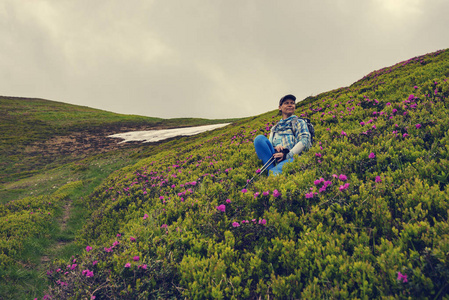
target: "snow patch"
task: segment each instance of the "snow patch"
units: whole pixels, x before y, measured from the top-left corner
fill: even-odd
[[[141,141],[144,143],[151,142],[155,142],[174,137],[179,136],[189,136],[198,134],[203,132],[212,130],[226,126],[232,123],[228,123],[224,124],[219,124],[199,126],[191,127],[170,129],[160,130],[138,131],[134,131],[123,133],[116,134],[107,136],[113,138],[120,138],[124,140],[118,144],[132,141]]]

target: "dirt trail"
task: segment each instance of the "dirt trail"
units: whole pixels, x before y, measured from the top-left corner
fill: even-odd
[[[72,200],[70,198],[69,200],[63,207],[63,214],[60,223],[60,232],[62,233],[66,230],[67,226],[68,219],[70,218]],[[41,257],[41,266],[47,266],[51,263],[52,259],[53,253],[52,254],[48,253],[50,254],[46,254]],[[63,247],[69,242],[65,241],[58,241],[57,244],[48,249],[48,252],[56,252]]]

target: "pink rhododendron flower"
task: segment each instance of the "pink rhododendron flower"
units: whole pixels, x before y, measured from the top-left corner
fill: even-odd
[[[360,122],[360,125],[363,126],[365,125],[365,122],[361,121],[363,122]]]
[[[148,214],[144,214],[143,219],[144,220],[148,218],[149,217]]]
[[[258,192],[254,193],[254,198],[256,199],[260,194],[261,193]]]
[[[256,170],[256,174],[259,174],[261,171],[262,170],[258,169]]]
[[[260,220],[259,219],[259,224],[264,225],[266,224],[266,220],[264,219]]]
[[[340,174],[338,178],[343,181],[346,181],[347,180],[347,176],[343,174]]]
[[[421,124],[417,124],[415,125],[417,129],[421,128],[423,126]]]
[[[241,225],[237,222],[233,222],[232,225],[234,227],[238,227]]]
[[[276,198],[278,198],[280,195],[281,197],[281,195],[277,189],[276,188],[273,192],[273,196]]]
[[[95,265],[99,262],[97,261],[93,261],[93,263],[91,264]]]
[[[146,270],[147,269],[147,265],[145,264],[140,266],[142,267],[141,268]]]
[[[264,192],[263,193],[264,196],[268,196],[270,192],[269,190]]]
[[[407,133],[404,133],[403,136],[403,138],[405,138],[409,136]]]
[[[371,159],[374,159],[376,157],[374,153],[372,151],[369,155],[370,160]]]
[[[121,237],[121,234],[118,234],[115,236],[120,237]]]
[[[226,199],[226,203],[229,203],[227,204],[231,203],[231,200],[230,199]]]
[[[315,156],[318,157],[322,157],[322,154],[320,153],[315,153]]]
[[[137,240],[135,238],[131,236],[130,239],[131,242],[135,242]]]
[[[161,228],[168,228],[168,225],[167,224],[163,224],[162,226],[161,224]]]
[[[346,132],[344,131],[342,131],[341,134],[343,136],[347,136]]]
[[[340,186],[339,189],[341,191],[345,190],[349,187],[349,183],[347,183],[345,184]]]
[[[218,206],[217,205],[216,209],[222,212],[225,212],[226,208],[227,207],[223,204],[222,204]]]
[[[131,263],[126,263],[125,266],[125,268],[130,268],[131,267]]]
[[[243,193],[247,193],[247,189],[242,189],[241,192]]]
[[[380,176],[376,176],[375,178],[375,182],[377,183],[381,183],[382,181]]]
[[[313,197],[313,192],[309,192],[311,193],[306,193],[305,195],[306,199],[314,198]]]
[[[92,250],[92,247],[91,246],[87,246],[86,249],[87,253],[88,252]]]
[[[138,256],[134,256],[133,259],[135,261],[139,261],[140,257]]]
[[[397,280],[400,281],[402,281],[404,283],[408,282],[407,275],[405,274],[400,273],[402,272],[398,272],[398,276]]]
[[[409,101],[410,99],[410,101],[415,99],[415,97],[412,93],[408,98]]]

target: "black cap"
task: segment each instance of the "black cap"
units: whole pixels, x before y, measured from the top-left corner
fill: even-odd
[[[285,101],[289,99],[294,100],[292,101],[296,101],[296,97],[294,95],[290,94],[286,95],[280,99],[279,104],[280,107],[283,103]]]

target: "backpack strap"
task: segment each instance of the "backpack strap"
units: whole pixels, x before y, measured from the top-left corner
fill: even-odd
[[[292,123],[292,130],[293,134],[295,137],[296,138],[297,129],[298,121],[299,117],[295,116],[292,120],[291,125]]]
[[[313,127],[312,122],[311,124],[310,119],[304,118],[300,118],[306,123],[310,136],[310,143],[313,144],[314,133]],[[298,120],[300,119],[299,117],[295,116],[296,117],[292,119],[292,130],[295,137],[296,137],[297,127]]]

